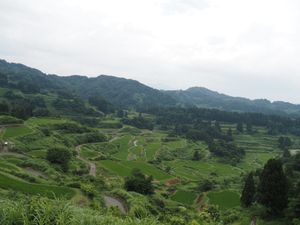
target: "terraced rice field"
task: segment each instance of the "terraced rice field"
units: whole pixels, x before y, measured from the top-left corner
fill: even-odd
[[[197,195],[194,193],[190,191],[181,190],[177,190],[175,194],[173,195],[172,195],[171,199],[178,202],[189,205],[192,205],[196,199]]]
[[[32,132],[32,131],[29,127],[25,126],[21,126],[17,127],[9,127],[5,128],[3,136],[4,139],[13,138],[19,136],[28,134]]]
[[[239,194],[235,191],[229,190],[225,190],[223,191],[217,191],[209,192],[207,195],[210,204],[217,205],[221,210],[225,210],[231,208],[236,207],[240,205],[240,198]]]
[[[75,195],[75,191],[71,188],[55,186],[43,184],[39,184],[29,183],[22,180],[1,172],[0,175],[0,188],[7,189],[11,189],[17,191],[19,191],[26,194],[46,196],[50,198],[58,197],[59,198],[65,198],[69,199],[73,197]]]
[[[166,180],[172,178],[170,175],[150,164],[144,162],[136,161],[117,161],[107,160],[103,160],[97,163],[97,165],[101,167],[103,167],[117,175],[124,177],[130,175],[133,169],[137,168],[141,170],[144,173],[150,176],[151,174],[154,178],[154,179],[162,181],[162,180]]]

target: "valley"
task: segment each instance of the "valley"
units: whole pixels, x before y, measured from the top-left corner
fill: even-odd
[[[295,221],[290,225],[297,225],[299,174],[300,124],[295,105],[293,114],[285,113],[286,108],[272,111],[256,110],[247,111],[216,109],[213,105],[204,108],[195,101],[193,106],[177,102],[181,97],[172,97],[170,93],[150,88],[136,81],[104,76],[92,79],[78,76],[62,77],[46,74],[19,64],[11,64],[1,61],[0,66],[0,167],[0,223],[4,225],[13,225],[15,221],[30,221],[28,224],[60,224],[80,224],[95,225],[117,224],[216,225],[249,225],[256,217],[258,225],[287,225],[288,221]],[[224,102],[216,92],[213,97]]]

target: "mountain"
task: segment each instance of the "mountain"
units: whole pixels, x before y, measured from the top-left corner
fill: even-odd
[[[250,99],[239,97],[234,97],[216,92],[203,87],[193,87],[186,90],[164,91],[168,94],[174,98],[178,101],[180,105],[185,106],[193,106],[205,108],[214,108],[226,111],[249,112],[259,112],[269,114],[274,114],[287,115],[300,116],[300,105],[297,105],[285,102],[278,101],[274,102],[270,102],[269,100],[263,99],[250,100]]]
[[[138,109],[145,109],[153,107],[171,107],[175,106],[186,107],[193,107],[214,108],[227,111],[246,112],[256,112],[281,115],[300,116],[300,106],[285,102],[271,102],[264,99],[252,100],[245,98],[228,96],[202,87],[193,87],[186,90],[165,91],[152,88],[134,80],[104,75],[92,78],[76,75],[64,77],[46,74],[38,70],[21,64],[9,63],[4,60],[0,60],[0,93],[0,100],[6,100],[10,105],[14,105],[18,108],[20,101],[23,106],[27,105],[33,111],[45,108],[51,111],[50,113],[60,114],[62,111],[66,114],[82,114],[95,115],[102,112],[107,113],[117,108]]]
[[[129,79],[115,77],[113,76],[102,75],[94,78],[81,77],[77,76],[63,77],[59,78],[71,86],[73,90],[81,96],[87,98],[92,96],[99,95],[114,105],[124,108],[143,108],[153,106],[173,106],[176,104],[176,100],[172,97],[156,89],[147,86],[137,81]]]
[[[65,77],[54,75],[48,75],[36,69],[31,68],[21,64],[9,63],[4,60],[0,60],[0,88],[3,88],[0,92],[0,100],[6,100],[10,108],[15,107],[19,108],[17,111],[21,110],[20,105],[24,108],[28,107],[28,116],[36,109],[44,108],[53,110],[51,113],[60,114],[63,110],[63,114],[76,115],[84,113],[92,116],[102,112],[110,112],[115,108],[123,108],[144,109],[148,107],[172,106],[176,106],[176,100],[169,95],[158,90],[147,86],[137,81],[133,80],[103,75],[94,78],[90,78],[76,75]],[[41,102],[42,107],[35,104],[37,97]]]

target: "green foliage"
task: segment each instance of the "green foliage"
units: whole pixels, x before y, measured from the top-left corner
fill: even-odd
[[[108,102],[104,99],[98,95],[94,95],[90,97],[89,98],[88,100],[90,104],[96,107],[96,108],[104,113],[109,113],[114,111],[114,108],[112,104]]]
[[[152,176],[148,177],[145,176],[140,170],[136,169],[134,169],[130,177],[126,177],[124,186],[127,191],[132,191],[140,193],[146,195],[153,194],[154,192],[154,187],[152,183],[153,179]]]
[[[24,122],[22,121],[24,120],[20,119],[10,116],[2,116],[4,115],[0,116],[0,125],[15,124],[21,124]]]
[[[201,156],[198,150],[196,150],[195,152],[194,150],[193,159],[193,160],[198,161],[201,159]]]
[[[40,195],[48,197],[48,198],[52,198],[57,197],[62,198],[64,197],[69,199],[70,198],[75,194],[74,190],[71,189],[66,187],[52,186],[54,185],[38,184],[28,183],[12,176],[4,173],[0,173],[0,188],[9,189],[26,194],[35,195]]]
[[[31,129],[26,126],[19,126],[15,127],[11,127],[5,128],[5,132],[4,133],[3,138],[11,138],[19,136],[23,136],[24,135],[29,134],[33,131]]]
[[[269,213],[274,216],[282,215],[283,210],[287,207],[288,201],[288,182],[286,177],[283,171],[282,164],[280,160],[272,159],[267,162],[260,176],[260,180],[258,188],[258,197],[259,195],[258,201],[269,209]]]
[[[54,163],[61,165],[63,170],[66,171],[68,170],[68,164],[72,156],[72,154],[69,149],[63,148],[56,148],[58,147],[54,148],[48,149],[46,158],[49,162]]]
[[[289,137],[285,137],[281,136],[280,138],[279,136],[278,143],[279,148],[285,150],[283,149],[287,149],[292,146],[292,141]]]
[[[197,189],[197,191],[202,192],[206,192],[211,190],[214,189],[215,185],[213,181],[209,179],[203,179],[205,180],[201,180],[198,184]]]
[[[240,162],[244,155],[245,155],[245,151],[241,148],[237,147],[233,142],[226,142],[222,140],[218,140],[220,141],[215,141],[211,143],[210,142],[209,149],[215,156],[220,157],[223,162],[229,162],[234,164]]]
[[[153,125],[152,121],[149,120],[144,118],[145,117],[140,116],[139,117],[135,117],[131,119],[130,118],[126,118],[122,119],[122,122],[125,124],[130,125],[136,127],[140,129],[147,129],[152,130],[154,125]]]
[[[80,185],[80,189],[87,195],[91,198],[93,198],[94,197],[96,193],[96,189],[94,185],[90,183],[81,183]]]
[[[171,199],[178,202],[188,205],[192,205],[195,201],[197,196],[194,192],[190,191],[182,190],[177,190],[175,194],[171,196]]]
[[[256,193],[255,185],[252,172],[247,176],[242,193],[241,200],[241,204],[246,207],[247,207],[251,206],[254,201],[255,191]]]
[[[237,125],[236,130],[241,133],[243,133],[244,129],[242,121],[241,123],[240,121]]]
[[[240,204],[240,198],[238,193],[234,191],[230,190],[224,190],[220,191],[213,191],[208,193],[209,202],[214,205],[218,205],[221,210],[228,209],[239,206]]]
[[[108,213],[103,213],[103,211],[88,209],[74,206],[69,203],[59,200],[51,200],[39,197],[35,197],[33,198],[15,201],[5,200],[7,199],[0,200],[0,219],[1,225],[28,225],[26,224],[35,225],[106,225],[110,224],[119,225],[157,225],[162,224],[153,218],[139,219],[129,218],[131,217],[120,218]]]

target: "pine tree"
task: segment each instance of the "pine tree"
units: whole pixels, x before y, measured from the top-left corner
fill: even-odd
[[[247,133],[251,134],[253,131],[252,124],[251,123],[247,123],[246,126]]]
[[[243,133],[244,129],[243,124],[244,123],[240,122],[238,123],[236,128],[238,132]]]
[[[259,198],[258,201],[269,209],[269,213],[274,216],[279,216],[287,206],[288,200],[287,192],[288,194],[288,182],[286,176],[283,171],[282,164],[280,160],[272,159],[267,162],[260,176],[260,181],[258,189],[258,194]]]
[[[214,125],[215,129],[219,132],[221,132],[221,127],[219,122],[217,120]]]
[[[201,156],[198,150],[196,150],[193,155],[193,160],[198,161],[201,159]]]
[[[254,201],[255,191],[255,186],[254,182],[253,175],[251,172],[247,177],[246,181],[245,182],[244,188],[242,192],[241,200],[241,204],[245,207],[247,207],[251,206]]]

